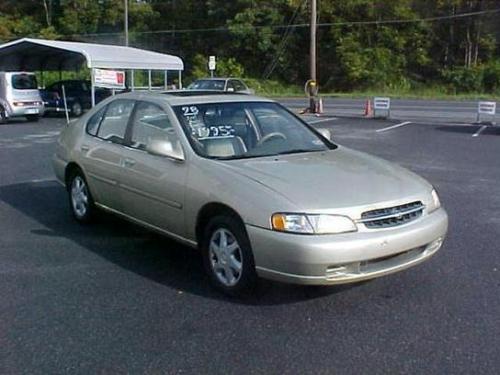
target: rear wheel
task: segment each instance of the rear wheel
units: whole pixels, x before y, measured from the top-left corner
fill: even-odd
[[[202,248],[205,268],[212,283],[216,288],[227,294],[233,295],[237,295],[249,290],[256,284],[257,277],[250,242],[244,228],[239,219],[231,216],[218,216],[211,219],[205,230]]]
[[[26,115],[26,119],[27,117],[28,121],[33,122],[38,122],[39,120],[39,115]]]
[[[75,170],[71,175],[68,181],[68,186],[69,202],[72,214],[77,221],[81,223],[89,223],[93,217],[95,209],[94,202],[89,189],[85,178],[80,170]]]

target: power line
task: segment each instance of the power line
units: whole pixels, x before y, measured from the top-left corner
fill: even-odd
[[[295,21],[295,20],[303,6],[308,0],[303,0],[303,2],[299,3],[290,19],[289,24],[283,35],[283,36],[274,59],[268,67],[264,70],[263,78],[266,79],[272,74],[278,63],[281,56],[284,51],[290,37],[295,29],[295,28],[289,26]]]
[[[500,8],[496,9],[463,13],[459,14],[412,19],[399,19],[383,20],[361,21],[348,21],[321,23],[316,24],[318,28],[324,27],[341,26],[370,25],[403,24],[407,24],[423,22],[433,22],[456,19],[479,16],[489,14],[500,13]],[[178,34],[183,33],[208,32],[223,32],[230,31],[231,28],[227,26],[219,26],[221,27],[205,28],[179,29],[144,31],[132,31],[131,34],[170,34],[174,33]],[[306,28],[310,26],[309,23],[300,23],[302,24],[280,25],[265,25],[245,26],[245,28],[254,30],[269,29]],[[102,36],[123,35],[119,32],[111,32],[107,33],[70,34],[65,36],[78,36],[85,37]]]

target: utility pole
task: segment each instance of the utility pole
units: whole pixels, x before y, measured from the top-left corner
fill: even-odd
[[[316,59],[317,55],[317,43],[316,39],[317,27],[317,0],[310,0],[310,17],[311,15],[310,24],[310,88],[310,105],[309,109],[311,113],[316,113],[316,108],[317,82],[317,73],[316,69],[317,65]]]
[[[310,32],[310,79],[316,82],[316,43],[317,21],[317,0],[310,0],[311,9]]]
[[[129,44],[129,40],[128,25],[128,0],[124,0],[124,8],[125,12],[124,19],[124,24],[125,40],[125,44],[128,48]]]

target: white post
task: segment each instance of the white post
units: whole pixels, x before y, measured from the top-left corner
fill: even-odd
[[[182,89],[182,72],[180,69],[178,72],[179,85],[179,89]]]
[[[131,70],[131,91],[134,91],[135,89],[135,74],[134,76],[135,70]]]
[[[91,71],[91,99],[92,107],[94,107],[96,103],[95,102],[95,68],[92,68]]]
[[[69,124],[69,114],[67,104],[66,94],[65,87],[66,86],[62,85],[63,102],[64,102],[65,113],[67,124],[68,126]]]
[[[152,74],[151,70],[148,70],[148,90],[151,91],[152,89]]]
[[[167,90],[168,90],[168,72],[166,69],[164,72],[164,89]]]

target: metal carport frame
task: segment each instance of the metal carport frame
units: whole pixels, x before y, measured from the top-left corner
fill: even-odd
[[[111,45],[24,38],[0,45],[0,71],[51,71],[72,70],[85,64],[91,71],[92,99],[92,105],[95,106],[95,97],[94,74],[96,68],[103,69],[122,69],[131,71],[131,90],[134,90],[134,70],[147,70],[149,81],[148,88],[151,89],[151,71],[156,70],[165,72],[164,78],[166,79],[168,70],[178,72],[179,88],[182,88],[182,73],[184,66],[182,59],[176,56],[164,54],[136,48]]]

